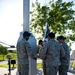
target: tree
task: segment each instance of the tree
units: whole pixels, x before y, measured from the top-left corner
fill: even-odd
[[[75,12],[72,8],[73,4],[74,6],[73,2],[64,2],[61,0],[54,1],[54,0],[51,1],[51,0],[50,1],[48,5],[47,7],[47,5],[41,6],[39,2],[37,1],[39,0],[36,0],[36,2],[32,4],[33,11],[32,9],[31,13],[32,17],[31,18],[31,23],[30,28],[31,26],[31,30],[33,33],[40,34],[41,32],[42,35],[40,36],[44,36],[45,30],[45,24],[48,23],[50,30],[51,31],[57,33],[57,35],[61,34],[59,35],[66,35],[64,36],[68,37],[68,42],[70,38],[72,40],[74,41],[75,39],[72,39],[75,37],[71,37],[75,35],[75,34],[73,34],[71,36],[70,32],[73,33],[75,30],[74,31],[75,25],[74,26],[75,23],[74,18]],[[69,33],[70,35],[68,35]]]
[[[3,55],[3,59],[4,61],[4,56],[7,55],[8,51],[7,48],[1,45],[0,46],[0,54]]]
[[[39,34],[39,33],[43,34],[41,35],[44,36],[44,29],[47,19],[46,13],[48,12],[46,12],[49,8],[47,6],[43,6],[41,7],[39,2],[37,1],[39,0],[36,0],[35,4],[32,4],[33,10],[32,12],[31,10],[31,15],[34,17],[31,17],[31,26],[30,24],[31,30],[34,30],[31,32]]]

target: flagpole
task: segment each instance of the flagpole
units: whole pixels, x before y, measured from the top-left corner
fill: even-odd
[[[29,28],[30,14],[30,0],[23,0],[23,31],[28,31],[29,33]],[[33,59],[29,57],[29,75],[36,75],[36,60]],[[32,51],[35,56],[36,52],[36,40],[34,36],[32,35],[33,36],[29,38],[29,42],[31,46],[33,51]],[[32,44],[32,42],[33,42],[33,43]]]
[[[29,31],[29,23],[30,15],[29,17],[30,11],[30,1],[28,0],[23,0],[23,31]]]
[[[29,23],[30,19],[30,0],[23,0],[23,31],[19,33],[21,34],[20,35],[19,38],[17,42],[19,42],[23,37],[23,32],[26,31],[30,32],[29,31],[29,25],[30,21]],[[29,75],[36,75],[36,60],[33,59],[29,57]],[[36,54],[36,40],[32,33],[31,34],[31,35],[28,41],[30,43],[32,50],[33,54],[37,55]],[[33,42],[33,43],[32,44],[32,42]]]

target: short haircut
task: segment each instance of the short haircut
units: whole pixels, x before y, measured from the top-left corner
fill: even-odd
[[[38,44],[39,44],[44,41],[40,40],[39,39]]]
[[[26,30],[23,34],[23,38],[25,36],[30,36],[32,34],[27,31]]]
[[[55,38],[55,33],[51,32],[47,35],[51,38]]]
[[[63,36],[58,36],[57,39],[57,40],[61,39],[60,40],[62,39],[65,40],[67,38]]]

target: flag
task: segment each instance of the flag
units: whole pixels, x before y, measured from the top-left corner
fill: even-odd
[[[48,37],[47,39],[49,32],[50,34],[50,32],[47,22],[46,25],[45,33],[44,40],[47,41],[48,41]]]

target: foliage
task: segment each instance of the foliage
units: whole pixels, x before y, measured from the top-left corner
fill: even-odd
[[[74,15],[75,17],[75,12],[72,8],[73,4],[74,6],[73,2],[64,2],[61,0],[50,0],[49,4],[47,5],[45,5],[41,6],[39,2],[37,1],[39,0],[36,0],[36,2],[32,4],[32,8],[33,10],[31,12],[31,17],[32,15],[31,20],[31,21],[30,25],[31,23],[30,27],[32,32],[35,33],[35,37],[38,33],[39,38],[43,38],[45,33],[45,27],[46,23],[48,23],[50,31],[57,33],[57,35],[63,35],[67,37],[67,41],[71,40],[74,41],[75,40],[75,36],[73,35],[75,35],[74,30],[75,32],[75,27],[74,23],[75,25],[75,20]],[[43,34],[41,35],[39,37],[39,34]]]
[[[3,59],[4,61],[4,56],[7,55],[8,51],[7,48],[1,45],[0,46],[0,54],[3,55]]]
[[[17,53],[14,53],[17,51],[9,52],[8,50],[8,55],[10,55],[11,55],[12,59],[13,60],[17,60]],[[0,55],[0,60],[3,60],[3,55]],[[5,55],[4,58],[4,60],[8,60],[6,57],[7,55]]]
[[[8,68],[8,64],[0,64],[0,67],[4,68]],[[15,63],[14,66],[16,69],[17,65]],[[11,67],[12,69],[13,65],[11,65]]]
[[[13,60],[17,60],[17,54],[15,53],[8,53],[8,55],[11,55],[11,59]]]

